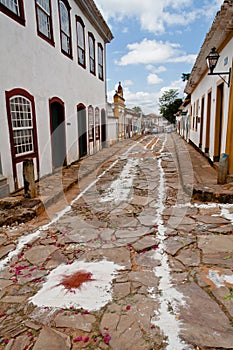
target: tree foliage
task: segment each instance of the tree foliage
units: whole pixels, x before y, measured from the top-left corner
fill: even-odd
[[[135,112],[140,113],[142,112],[142,110],[140,106],[136,106],[132,108]]]
[[[159,106],[160,112],[164,118],[165,118],[171,123],[175,123],[176,119],[174,114],[177,113],[178,110],[182,103],[182,99],[180,98],[178,98],[179,93],[177,89],[169,89],[168,91],[164,91],[163,95],[159,98]]]

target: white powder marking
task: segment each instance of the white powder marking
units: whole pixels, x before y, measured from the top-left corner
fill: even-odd
[[[208,276],[207,276],[214,284],[217,288],[224,287],[226,282],[227,283],[233,284],[233,276],[225,275],[220,275],[218,271],[214,270],[209,270]]]
[[[104,171],[91,183],[81,192],[79,194],[65,209],[57,213],[51,221],[47,224],[42,226],[35,232],[25,236],[19,238],[18,243],[15,249],[8,254],[5,258],[0,261],[0,272],[5,266],[13,257],[18,255],[24,247],[24,246],[28,244],[36,238],[40,236],[41,232],[47,230],[50,226],[59,221],[60,217],[61,218],[67,213],[71,210],[72,205],[76,202],[91,188],[98,182],[100,178],[104,176],[107,172],[119,162],[119,158],[115,161]],[[129,149],[123,154],[126,155],[137,145],[141,142],[136,142],[136,143],[129,147]]]
[[[158,237],[160,241],[159,246],[154,255],[154,259],[160,261],[162,264],[154,269],[155,276],[160,278],[159,285],[159,289],[161,290],[161,294],[159,298],[160,304],[160,309],[155,312],[155,316],[152,320],[152,324],[158,326],[167,338],[168,343],[167,348],[169,350],[185,350],[185,345],[179,337],[181,326],[180,321],[176,317],[174,313],[178,313],[178,305],[185,305],[184,296],[175,289],[171,281],[171,274],[167,256],[164,251],[165,245],[165,235],[166,229],[163,222],[162,215],[165,208],[164,203],[165,197],[165,193],[164,172],[161,164],[162,162],[161,157],[158,161],[158,165],[160,176],[158,195],[158,207],[156,217],[156,223],[158,226]],[[159,152],[162,153],[166,142],[166,137]],[[171,309],[173,313],[169,312]]]
[[[98,262],[86,262],[82,261],[76,262],[70,265],[60,265],[49,274],[47,280],[37,294],[36,294],[28,300],[38,307],[68,308],[72,307],[77,308],[82,308],[88,311],[95,311],[100,309],[112,300],[112,295],[111,290],[113,278],[117,275],[118,271],[125,268],[110,261],[103,260]],[[60,284],[64,278],[72,275],[80,271],[84,271],[92,274],[92,280],[84,283],[79,287],[70,291]]]
[[[221,213],[220,215],[227,219],[231,221],[232,225],[233,223],[233,213],[230,213],[229,210],[225,209],[227,208],[222,208]]]
[[[139,159],[128,159],[128,160],[117,180],[114,181],[106,192],[105,196],[100,199],[100,202],[112,202],[119,203],[130,199],[129,196],[132,191],[132,187],[133,181],[136,175],[136,168],[135,168],[138,164],[139,163]]]

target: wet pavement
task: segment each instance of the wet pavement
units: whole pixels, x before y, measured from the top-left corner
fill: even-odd
[[[137,140],[127,140],[99,154],[82,161],[77,167],[79,181],[62,197],[58,196],[54,204],[45,205],[46,211],[28,222],[13,226],[5,226],[0,229],[0,349],[13,350],[31,349],[36,350],[104,349],[127,350],[233,349],[233,205],[224,203],[202,203],[192,199],[192,188],[196,183],[196,173],[189,152],[173,134],[149,135]],[[49,189],[44,189],[40,194],[49,201]],[[58,175],[58,183],[64,183],[62,174]],[[56,184],[57,193],[63,187]]]

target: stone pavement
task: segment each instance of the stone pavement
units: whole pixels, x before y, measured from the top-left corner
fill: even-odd
[[[93,155],[87,157],[67,167],[58,170],[53,174],[42,178],[37,185],[37,190],[38,196],[34,199],[24,199],[24,192],[22,190],[11,196],[0,200],[0,226],[5,225],[10,225],[28,221],[43,211],[63,195],[83,178],[96,169],[104,162],[106,162],[116,154],[123,151],[133,139],[127,139],[108,148],[104,148],[99,152]],[[178,134],[174,133],[172,135],[176,151],[180,178],[184,191],[194,199],[206,202],[233,203],[233,182],[223,185],[217,185],[217,171],[209,164],[208,160],[190,145],[185,142]],[[137,143],[138,136],[134,139]]]
[[[208,350],[233,349],[233,253],[233,206],[214,204],[190,203],[180,186],[180,176],[177,172],[177,159],[172,136],[157,135],[154,139],[150,136],[135,147],[132,152],[124,155],[126,148],[120,150],[121,155],[115,164],[109,160],[110,167],[105,165],[80,180],[80,190],[83,194],[65,211],[49,224],[39,228],[36,221],[13,227],[1,227],[0,275],[0,350],[77,350],[81,349],[90,350]],[[191,185],[192,174],[186,153],[186,167],[190,171],[182,174],[184,182],[186,174]],[[122,198],[124,193],[116,191],[122,187],[129,192],[126,201]],[[102,174],[95,186],[91,185],[100,172]],[[108,274],[112,276],[109,281],[104,279]],[[176,147],[184,146],[177,140]],[[77,286],[85,282],[82,289]],[[128,149],[132,144],[132,139],[128,144]],[[121,177],[121,185],[117,182]]]
[[[177,133],[172,134],[174,142],[176,146],[176,150],[178,158],[178,162],[180,170],[181,181],[182,181],[184,190],[189,194],[191,194],[193,199],[195,199],[206,202],[233,203],[233,182],[228,183],[221,185],[217,184],[218,171],[214,167],[210,165],[209,161],[191,145],[184,141]],[[192,169],[190,169],[190,161],[192,165]]]

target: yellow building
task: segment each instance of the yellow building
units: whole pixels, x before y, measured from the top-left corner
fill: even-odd
[[[123,89],[121,85],[121,82],[119,82],[118,88],[114,96],[114,117],[118,118],[118,140],[121,140],[125,138],[125,100],[123,96]]]

